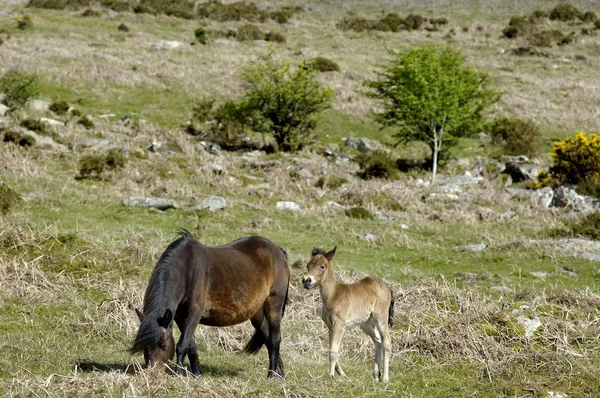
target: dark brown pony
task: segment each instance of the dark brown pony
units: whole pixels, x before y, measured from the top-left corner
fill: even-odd
[[[143,351],[146,366],[161,368],[177,354],[177,370],[179,374],[185,373],[184,363],[185,355],[189,357],[191,372],[195,375],[201,374],[193,331],[199,323],[211,326],[229,326],[250,320],[256,331],[243,350],[247,353],[257,353],[263,345],[267,346],[269,357],[269,368],[268,377],[284,377],[283,366],[280,355],[280,325],[287,300],[290,272],[285,251],[265,238],[257,236],[244,237],[224,246],[207,246],[200,243],[187,231],[181,231],[179,238],[168,246],[153,271],[144,298],[143,313],[136,309],[141,322],[135,341],[130,349],[131,353]],[[173,334],[173,320],[179,328],[181,336],[175,348]]]

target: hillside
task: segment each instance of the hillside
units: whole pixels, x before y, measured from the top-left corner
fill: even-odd
[[[502,148],[476,136],[461,139],[441,171],[438,186],[428,187],[429,172],[418,170],[400,174],[398,180],[359,179],[356,149],[345,145],[345,138],[360,138],[397,156],[413,156],[420,146],[392,147],[391,128],[381,129],[372,116],[379,105],[364,95],[363,81],[373,78],[392,50],[403,50],[422,43],[449,43],[462,51],[469,66],[489,74],[493,88],[503,94],[493,114],[530,119],[541,129],[543,140],[529,167],[546,167],[552,142],[580,131],[598,132],[600,97],[600,31],[590,22],[545,20],[539,29],[575,32],[577,39],[564,45],[534,46],[524,36],[509,40],[502,33],[513,16],[551,9],[559,2],[494,0],[485,3],[473,0],[383,1],[305,1],[285,24],[271,19],[251,23],[265,32],[279,32],[285,43],[262,40],[237,41],[230,33],[249,23],[110,10],[106,4],[62,9],[27,7],[28,1],[8,0],[0,4],[0,76],[14,69],[39,76],[39,94],[21,109],[0,116],[0,326],[0,391],[7,396],[240,396],[506,396],[591,397],[600,395],[600,283],[598,220],[571,208],[545,205],[542,191],[506,191],[507,178],[495,168],[518,158],[502,155]],[[173,377],[141,369],[142,357],[126,353],[139,325],[134,309],[140,307],[152,268],[179,228],[186,228],[205,244],[218,245],[251,233],[268,237],[289,252],[292,275],[289,306],[282,327],[282,354],[287,374],[285,381],[266,381],[267,351],[249,357],[238,354],[252,334],[250,324],[226,328],[197,327],[196,334],[203,377]],[[297,64],[320,55],[338,63],[340,71],[319,74],[321,83],[334,89],[333,106],[318,117],[313,140],[299,152],[226,151],[185,131],[195,102],[208,98],[224,100],[242,95],[242,70],[272,50],[275,58]],[[343,281],[374,273],[389,282],[395,291],[396,310],[389,386],[371,381],[373,349],[369,338],[358,330],[346,331],[340,357],[349,378],[328,377],[327,330],[321,320],[319,292],[303,290],[300,281],[313,246],[338,249],[334,266]],[[376,20],[391,12],[447,19],[447,23],[409,31],[343,30],[336,25],[350,14]],[[171,207],[165,211],[125,205],[130,198],[161,198]],[[290,1],[256,1],[261,11],[299,5]],[[214,195],[226,200],[221,210],[202,209],[202,203]],[[600,12],[595,0],[569,1],[581,10]],[[25,129],[38,131],[27,142],[5,137]],[[64,100],[72,109],[62,114],[47,107]],[[207,33],[207,44],[200,44],[193,33],[201,26]],[[24,15],[29,15],[33,25],[17,28]],[[296,209],[281,209],[281,202],[296,202]],[[177,48],[159,49],[168,42],[177,42]]]

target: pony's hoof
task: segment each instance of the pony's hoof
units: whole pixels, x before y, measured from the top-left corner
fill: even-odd
[[[279,380],[283,380],[284,378],[284,374],[271,370],[269,370],[267,377],[269,379]]]

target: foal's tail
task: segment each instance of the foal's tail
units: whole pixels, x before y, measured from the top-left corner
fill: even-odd
[[[391,287],[389,287],[391,296],[388,312],[388,323],[389,327],[393,327],[394,306],[395,305],[394,298],[394,293]]]

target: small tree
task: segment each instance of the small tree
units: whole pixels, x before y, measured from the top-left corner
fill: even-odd
[[[11,108],[17,108],[25,105],[28,100],[39,93],[39,81],[37,75],[22,73],[14,70],[10,70],[0,77],[0,92],[4,93],[5,95],[4,103]]]
[[[301,66],[293,68],[289,63],[280,63],[273,60],[272,56],[268,56],[261,62],[246,69],[243,74],[246,92],[240,105],[245,124],[257,132],[272,134],[280,150],[287,151],[292,151],[297,149],[301,146],[307,135],[315,126],[314,115],[328,108],[331,102],[333,91],[329,88],[322,88],[317,79],[316,73],[311,67]]]
[[[456,138],[475,131],[483,124],[483,112],[499,98],[498,94],[488,89],[488,78],[486,74],[474,71],[464,66],[464,59],[460,52],[448,46],[440,47],[426,45],[410,51],[393,55],[393,60],[378,72],[378,79],[364,83],[372,90],[369,95],[382,103],[383,111],[377,115],[378,121],[385,125],[395,125],[401,128],[395,136],[401,143],[415,140],[426,141],[431,148],[433,167],[432,184],[437,172],[438,158],[446,149],[454,144]]]

